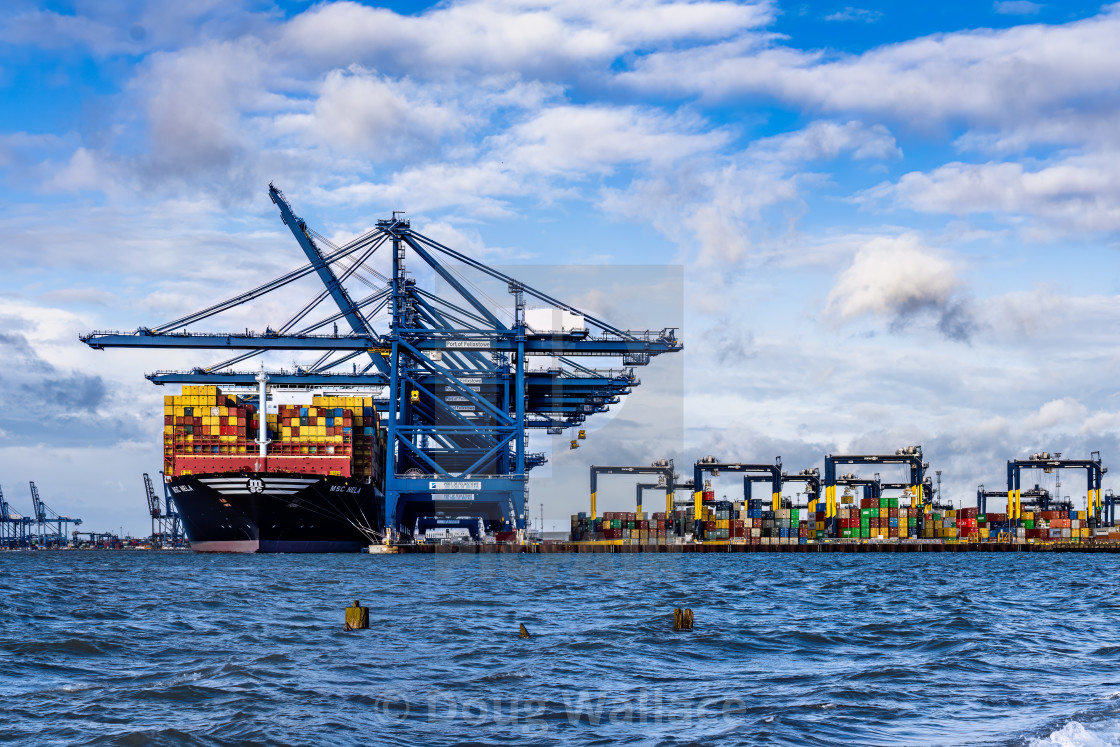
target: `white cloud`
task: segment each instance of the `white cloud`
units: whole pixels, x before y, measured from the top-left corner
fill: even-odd
[[[1079,232],[1112,231],[1120,229],[1120,156],[1116,153],[1099,153],[1089,156],[1071,156],[1033,170],[1017,162],[991,162],[983,164],[949,163],[928,173],[912,172],[901,177],[897,183],[881,185],[865,193],[864,199],[890,199],[897,205],[924,212],[962,215],[984,213],[1042,219],[1066,230]]]
[[[357,61],[383,71],[453,75],[460,71],[505,72],[548,76],[607,62],[635,47],[726,38],[767,23],[772,15],[769,3],[741,4],[726,2],[663,2],[640,0],[604,4],[573,0],[545,6],[534,2],[464,2],[438,7],[416,16],[400,15],[388,10],[344,2],[318,6],[288,22],[277,46],[321,65],[344,67]]]
[[[488,160],[472,164],[430,163],[403,169],[382,182],[363,181],[330,188],[315,188],[309,191],[310,197],[321,204],[362,204],[373,214],[406,208],[412,214],[457,208],[479,217],[509,217],[512,213],[508,198],[525,194],[526,190],[520,178],[511,167],[496,161]]]
[[[813,122],[803,129],[766,138],[753,143],[749,150],[750,155],[757,158],[791,163],[833,159],[848,151],[855,160],[901,158],[902,153],[890,131],[882,124],[867,126],[857,120],[843,123],[822,120]]]
[[[745,38],[683,50],[656,52],[638,59],[631,72],[620,74],[619,80],[644,90],[683,92],[716,98],[764,93],[828,112],[869,112],[896,118],[926,129],[959,120],[972,127],[1006,126],[1087,100],[1094,100],[1094,108],[1115,111],[1120,103],[1120,48],[1114,41],[1120,34],[1120,13],[1114,5],[1099,16],[1059,26],[1035,25],[940,34],[883,46],[858,55],[829,55],[770,45],[759,47],[757,39]]]
[[[453,103],[441,105],[407,82],[388,79],[353,65],[349,70],[331,70],[319,86],[311,113],[280,114],[275,121],[278,131],[299,131],[309,142],[345,152],[355,152],[373,160],[400,160],[403,156],[412,155],[418,146],[432,145],[442,136],[455,129],[462,129],[470,124],[469,117]]]
[[[703,121],[696,117],[681,115],[670,116],[655,110],[634,107],[586,106],[562,106],[545,109],[527,121],[516,125],[506,134],[495,138],[492,147],[513,169],[526,173],[550,174],[557,173],[570,175],[607,172],[619,164],[643,164],[661,166],[701,153],[714,151],[728,142],[729,134],[721,131],[705,131]]]
[[[874,238],[860,248],[849,267],[841,273],[828,297],[826,313],[843,321],[867,314],[894,320],[927,309],[942,309],[948,306],[960,286],[954,264],[939,252],[923,246],[915,235]]]
[[[1022,422],[1022,429],[1029,431],[1045,431],[1057,428],[1064,429],[1078,429],[1086,419],[1087,409],[1082,403],[1071,397],[1064,397],[1050,401],[1041,406],[1038,411],[1024,418]]]

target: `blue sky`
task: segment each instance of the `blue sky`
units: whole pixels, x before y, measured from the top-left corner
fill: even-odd
[[[273,179],[312,225],[341,241],[397,208],[428,234],[502,266],[592,264],[680,267],[680,297],[665,305],[664,317],[683,320],[686,350],[679,368],[642,371],[645,387],[580,452],[560,454],[532,490],[556,519],[584,507],[585,463],[675,457],[684,464],[703,454],[767,462],[780,453],[789,468],[818,465],[829,450],[887,450],[919,442],[959,503],[981,482],[999,485],[1005,459],[1038,450],[1119,455],[1120,400],[1116,391],[1117,235],[1120,230],[1120,6],[1079,3],[696,2],[547,3],[487,0],[382,7],[348,3],[194,2],[14,2],[0,10],[0,352],[0,487],[26,510],[26,481],[37,480],[48,503],[102,526],[143,528],[139,473],[158,470],[158,389],[143,382],[143,372],[209,362],[178,353],[92,352],[75,343],[78,331],[155,325],[298,265],[298,255],[265,192]],[[626,307],[594,287],[571,300],[664,327],[655,305]],[[284,315],[284,298],[223,319],[226,328],[259,327]],[[640,409],[674,412],[671,427],[652,437]]]

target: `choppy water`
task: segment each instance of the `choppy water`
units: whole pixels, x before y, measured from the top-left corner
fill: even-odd
[[[802,744],[1120,744],[1120,603],[1117,556],[1039,555],[786,555],[220,556],[132,552],[0,553],[0,739],[45,744],[397,743],[402,744],[502,743]],[[345,633],[342,608],[356,598],[371,607],[371,631]],[[694,633],[672,633],[671,607],[691,606],[697,615]],[[520,621],[534,634],[530,641],[517,638]]]

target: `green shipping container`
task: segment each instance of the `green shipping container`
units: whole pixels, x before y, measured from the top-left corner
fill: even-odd
[[[1022,520],[1022,526],[1027,529],[1031,529],[1035,528],[1034,520]]]
[[[879,503],[879,505],[881,508],[890,506],[888,498],[880,498]]]
[[[888,498],[888,507],[893,508],[898,508],[898,498]]]
[[[860,538],[870,538],[870,530],[867,528],[860,528]]]

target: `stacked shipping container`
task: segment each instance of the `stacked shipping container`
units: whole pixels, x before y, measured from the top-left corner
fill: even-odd
[[[897,498],[861,499],[858,507],[840,508],[837,513],[837,538],[852,540],[939,540],[976,542],[993,541],[1040,541],[1063,542],[1097,539],[1120,540],[1120,532],[1089,529],[1085,511],[1024,512],[1019,527],[1012,527],[1006,514],[980,514],[976,508],[938,509],[900,505]],[[708,499],[702,505],[699,520],[699,536],[693,508],[670,513],[655,513],[647,520],[645,513],[605,512],[601,518],[591,519],[584,513],[571,515],[571,539],[575,541],[620,540],[653,544],[682,541],[689,534],[695,539],[751,544],[794,544],[831,538],[824,511],[815,511],[816,506],[771,511],[762,509],[762,501],[752,500],[749,508],[742,502],[715,501]]]
[[[335,475],[346,477],[372,478],[380,474],[381,436],[372,398],[313,396],[311,406],[281,405],[277,414],[266,414],[267,454],[263,461],[259,454],[259,411],[239,396],[225,394],[217,386],[183,386],[182,395],[165,397],[164,422],[164,473],[170,475],[234,472],[260,472]]]

